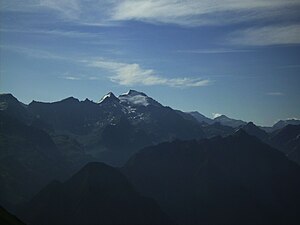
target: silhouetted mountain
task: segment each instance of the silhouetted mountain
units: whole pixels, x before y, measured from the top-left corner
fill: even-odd
[[[208,124],[213,124],[214,122],[213,120],[203,115],[196,111],[192,111],[194,112],[188,112],[188,114],[192,115],[197,121],[201,123],[204,122]]]
[[[49,224],[53,225],[58,224],[169,224],[170,221],[153,200],[140,196],[133,188],[124,175],[115,169],[102,163],[89,163],[83,168],[64,183],[54,182],[50,184],[39,193],[27,204],[24,207],[19,214],[28,224]]]
[[[15,216],[11,214],[2,207],[0,205],[0,224],[5,225],[26,225],[21,221]]]
[[[0,111],[0,177],[0,204],[8,208],[29,198],[48,182],[54,178],[60,177],[65,171],[65,166],[63,157],[47,133],[34,127],[26,125],[14,117],[9,116],[4,112]]]
[[[116,105],[119,101],[119,99],[111,92],[109,92],[109,93],[103,96],[99,102],[100,105],[100,103],[104,104],[107,103],[105,104],[116,103]]]
[[[282,151],[286,154],[288,158],[296,162],[300,165],[300,125],[287,125],[287,126],[279,130],[278,130],[271,134],[270,143],[275,147]]]
[[[273,128],[274,131],[279,129],[283,128],[288,125],[300,125],[300,120],[296,119],[289,119],[285,120],[281,120],[274,124],[272,128]]]
[[[25,122],[29,120],[29,116],[27,112],[26,105],[20,102],[11,94],[0,94],[0,111],[4,112],[9,115],[14,117],[21,121]]]
[[[268,133],[256,126],[253,122],[250,122],[240,128],[244,130],[244,131],[250,135],[254,136],[263,141],[267,141],[267,140],[269,137]]]
[[[86,154],[92,155],[97,160],[102,161],[114,165],[121,165],[135,152],[139,149],[146,146],[164,141],[173,140],[177,138],[184,139],[200,138],[205,136],[200,125],[195,121],[187,120],[170,107],[166,107],[141,92],[130,90],[129,92],[121,95],[118,98],[111,92],[107,94],[101,99],[99,103],[95,103],[88,100],[80,101],[71,97],[59,102],[49,103],[31,102],[28,107],[29,112],[40,122],[33,124],[42,124],[38,128],[44,128],[53,135],[61,134],[70,136],[83,146]],[[43,124],[39,121],[45,121]]]
[[[222,125],[229,126],[234,128],[238,128],[239,127],[247,124],[247,122],[240,120],[233,119],[228,117],[224,115],[222,115],[213,119],[214,122],[218,122],[222,124]]]
[[[299,191],[300,185],[300,167],[286,158],[282,153],[261,142],[257,138],[248,135],[240,129],[235,135],[224,138],[219,137],[197,141],[176,141],[169,143],[163,143],[156,146],[146,148],[133,156],[122,170],[133,184],[137,190],[146,196],[154,198],[172,219],[180,224],[298,224],[300,220],[298,211],[300,206],[300,195]]]
[[[178,110],[175,110],[180,116],[187,120],[193,121],[194,122],[198,122],[197,119],[190,114],[189,113]]]
[[[236,131],[235,130],[233,127],[229,126],[222,125],[221,123],[217,122],[214,123],[210,125],[206,124],[201,125],[206,137],[209,138],[217,136],[221,136],[224,137],[232,134]]]
[[[36,118],[41,120],[48,124],[53,130],[62,132],[67,131],[77,135],[82,135],[86,134],[92,130],[93,126],[90,125],[98,121],[96,120],[101,117],[100,111],[98,109],[98,105],[88,100],[80,102],[79,100],[71,97],[61,101],[52,103],[45,103],[33,101],[28,105],[28,109],[31,114]]]
[[[275,131],[283,128],[288,125],[300,125],[300,120],[298,119],[287,119],[285,120],[280,120],[277,122],[271,127],[262,127],[260,128],[266,131],[266,132],[271,133]]]

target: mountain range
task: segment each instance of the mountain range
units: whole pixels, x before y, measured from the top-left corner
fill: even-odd
[[[300,149],[300,120],[283,120],[268,128],[256,126],[254,123],[230,118],[224,115],[211,120],[198,112],[185,112],[164,106],[144,93],[132,90],[117,97],[111,92],[105,95],[97,103],[86,99],[82,101],[72,97],[57,102],[49,103],[33,101],[27,105],[20,102],[12,94],[0,94],[0,205],[12,212],[29,224],[71,224],[108,224],[121,224],[114,216],[117,211],[124,224],[166,224],[198,224],[285,223],[299,222],[297,214],[299,181]]]

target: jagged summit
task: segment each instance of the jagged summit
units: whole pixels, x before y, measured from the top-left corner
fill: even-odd
[[[280,129],[290,124],[293,125],[300,125],[300,120],[295,118],[290,118],[292,119],[280,120],[276,123],[273,126],[274,129]]]
[[[100,104],[101,103],[109,101],[119,101],[119,99],[111,92],[108,93],[102,97],[98,103]]]
[[[73,97],[73,96],[69,97],[68,97],[58,102],[79,102],[79,100],[78,99]]]
[[[10,93],[2,93],[1,95],[0,93],[0,98],[3,99],[17,99]]]
[[[125,93],[120,95],[119,97],[124,96],[129,96],[127,95],[133,96],[138,95],[147,96],[145,93],[130,89],[129,91]]]
[[[234,128],[238,128],[239,127],[247,124],[247,122],[240,120],[230,118],[224,115],[220,115],[222,116],[219,116],[215,118],[214,119],[215,122],[219,122],[223,125],[229,126]]]
[[[120,102],[121,103],[125,105],[140,106],[147,106],[151,105],[160,106],[162,105],[150,97],[145,94],[145,93],[134,90],[130,90],[126,93],[122,94],[119,96]]]

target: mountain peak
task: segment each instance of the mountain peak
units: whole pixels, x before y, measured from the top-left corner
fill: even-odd
[[[127,95],[131,96],[135,96],[138,95],[147,96],[145,93],[130,89],[129,91],[125,93],[120,95],[121,96],[129,96]]]
[[[246,122],[241,120],[235,119],[230,118],[224,115],[221,115],[219,116],[215,118],[214,117],[214,121],[220,122],[223,125],[230,126],[234,128],[238,128],[239,127],[247,124]]]
[[[191,111],[193,112],[188,112],[188,114],[192,115],[197,121],[201,123],[204,122],[208,124],[212,124],[213,122],[213,120],[203,115],[197,111]]]
[[[284,120],[280,120],[272,126],[274,127],[272,128],[276,129],[280,129],[290,124],[293,125],[300,125],[300,120],[295,118],[291,118],[289,119]]]
[[[228,119],[230,118],[225,115],[221,115],[215,118],[216,119]]]
[[[103,96],[99,102],[99,104],[104,102],[111,101],[117,101],[115,100],[119,101],[119,99],[111,92],[107,93],[107,94]]]
[[[80,101],[78,99],[73,97],[73,96],[66,98],[60,101],[61,102],[71,102],[69,103],[73,102],[77,102],[76,103]]]
[[[121,103],[124,103],[132,105],[148,106],[149,105],[152,103],[157,102],[155,101],[142,92],[139,92],[135,90],[129,90],[128,92],[123,94],[119,96]]]
[[[253,127],[257,127],[254,123],[250,121],[251,122],[249,122],[244,126]]]
[[[86,164],[82,169],[82,171],[92,172],[94,171],[101,170],[109,168],[110,169],[111,167],[101,162],[90,162]]]
[[[0,101],[2,102],[6,102],[8,101],[13,102],[11,101],[15,102],[18,102],[17,98],[16,98],[10,93],[2,93],[4,94],[0,94]]]

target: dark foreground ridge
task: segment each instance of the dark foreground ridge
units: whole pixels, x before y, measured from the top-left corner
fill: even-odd
[[[166,224],[171,223],[165,214],[160,210],[158,205],[151,199],[140,196],[133,188],[124,175],[114,168],[101,163],[94,162],[88,164],[68,180],[63,183],[55,181],[51,183],[33,198],[23,209],[19,214],[22,219],[29,224],[47,224],[51,225],[60,224]]]
[[[299,214],[300,196],[299,190],[300,186],[300,167],[288,159],[280,152],[263,143],[256,138],[247,134],[240,129],[235,135],[224,138],[218,137],[209,140],[191,141],[177,141],[170,143],[164,143],[144,149],[131,158],[122,170],[133,184],[138,191],[147,196],[154,198],[171,218],[180,224],[298,224],[300,220]]]

